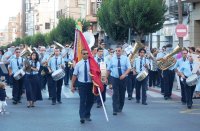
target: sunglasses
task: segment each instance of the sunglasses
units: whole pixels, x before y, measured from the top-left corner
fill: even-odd
[[[17,52],[15,53],[19,53],[21,52]]]
[[[88,53],[83,53],[83,55],[88,55]]]

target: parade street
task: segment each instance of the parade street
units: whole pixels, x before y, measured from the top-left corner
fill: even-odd
[[[129,100],[126,98],[124,110],[116,116],[112,116],[112,99],[109,94],[113,91],[107,89],[107,100],[105,104],[110,122],[106,122],[102,108],[96,108],[96,104],[93,105],[92,111],[91,122],[87,122],[84,124],[80,124],[78,112],[79,106],[79,98],[77,93],[73,94],[70,91],[68,87],[63,87],[62,100],[62,104],[51,105],[51,101],[47,97],[47,91],[43,91],[43,101],[36,103],[36,107],[32,108],[26,108],[26,101],[24,96],[21,104],[13,105],[11,100],[7,100],[8,105],[7,110],[10,114],[1,115],[0,118],[1,131],[23,131],[27,130],[32,131],[94,131],[135,131],[176,131],[198,131],[200,126],[199,127],[200,109],[200,103],[199,99],[194,100],[193,108],[189,111],[186,106],[181,104],[179,94],[180,96],[180,91],[173,91],[172,100],[164,100],[162,96],[158,94],[159,88],[150,89],[147,93],[148,95],[148,105],[137,104],[135,99]],[[8,88],[8,96],[9,92],[12,90]]]

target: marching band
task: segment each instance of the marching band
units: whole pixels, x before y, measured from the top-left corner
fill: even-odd
[[[115,50],[111,49],[109,50],[105,49],[105,43],[101,42],[99,47],[94,46],[91,48],[92,54],[102,72],[102,77],[101,79],[104,85],[104,92],[102,92],[103,102],[106,102],[106,92],[107,84],[113,91],[112,99],[113,115],[116,115],[122,111],[124,106],[126,89],[128,94],[128,100],[133,99],[132,95],[135,88],[136,93],[136,104],[142,102],[143,105],[147,105],[147,93],[148,87],[153,87],[157,86],[161,88],[161,92],[165,100],[171,99],[174,80],[175,78],[175,74],[177,74],[181,85],[181,100],[182,104],[187,105],[188,109],[191,109],[193,103],[192,99],[195,98],[200,97],[200,81],[199,77],[200,73],[200,47],[195,50],[194,46],[188,49],[178,47],[172,50],[172,45],[163,46],[161,51],[155,48],[153,48],[150,53],[145,49],[140,47],[136,48],[129,54],[124,53],[122,46],[117,46]],[[14,46],[10,47],[7,51],[0,50],[0,57],[1,61],[8,68],[8,75],[1,68],[0,73],[1,81],[4,81],[12,87],[13,103],[16,105],[21,102],[21,96],[25,91],[28,103],[27,108],[34,107],[37,100],[42,100],[42,95],[41,90],[46,90],[46,86],[47,84],[49,95],[49,99],[52,100],[52,106],[57,103],[61,104],[62,102],[61,94],[63,85],[68,86],[71,82],[71,91],[74,92],[78,88],[80,99],[80,105],[79,114],[81,123],[85,123],[85,120],[90,121],[91,111],[94,102],[96,102],[99,109],[103,104],[99,96],[95,99],[92,90],[93,85],[89,71],[90,70],[88,58],[88,51],[84,49],[81,51],[83,59],[74,66],[74,53],[69,44],[67,44],[63,47],[53,45],[48,48],[41,46],[38,48],[31,49],[23,45],[15,48]],[[70,78],[70,73],[74,72],[72,78]],[[180,58],[176,55],[181,51]]]

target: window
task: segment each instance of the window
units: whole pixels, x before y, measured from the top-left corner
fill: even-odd
[[[45,23],[45,29],[50,29],[50,23]]]

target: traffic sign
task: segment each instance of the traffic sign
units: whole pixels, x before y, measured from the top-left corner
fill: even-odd
[[[177,37],[183,37],[187,35],[187,26],[186,26],[183,24],[178,24],[176,27],[176,33]]]

